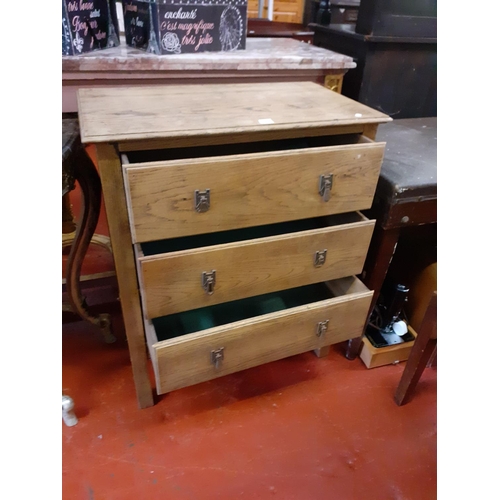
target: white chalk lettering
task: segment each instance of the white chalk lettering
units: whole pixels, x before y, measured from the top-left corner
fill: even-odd
[[[80,0],[80,2],[79,6],[80,10],[90,10],[94,9],[94,3],[92,2],[85,2],[82,0]]]
[[[75,16],[72,21],[72,24],[74,28],[74,32],[76,33],[82,31],[83,31],[84,35],[86,36],[88,32],[88,27],[86,22],[81,22],[79,16]]]
[[[197,13],[197,9],[194,9],[188,12],[183,11],[182,7],[180,7],[177,11],[173,11],[165,12],[164,17],[166,19],[196,19]]]

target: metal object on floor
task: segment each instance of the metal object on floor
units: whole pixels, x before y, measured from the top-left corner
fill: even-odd
[[[62,417],[65,424],[69,427],[76,425],[78,423],[78,419],[73,411],[74,407],[74,402],[72,398],[68,396],[62,395]]]

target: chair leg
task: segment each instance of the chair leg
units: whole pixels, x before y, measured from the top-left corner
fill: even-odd
[[[401,380],[395,393],[394,400],[398,406],[406,404],[410,399],[421,376],[437,345],[437,333],[436,329],[437,307],[437,296],[434,294],[427,309],[418,334],[403,373]]]

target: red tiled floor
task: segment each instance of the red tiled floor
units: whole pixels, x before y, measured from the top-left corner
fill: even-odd
[[[126,343],[119,314],[114,314],[114,328],[119,340],[113,345],[103,344],[96,329],[80,321],[63,325],[63,390],[75,400],[79,423],[71,429],[63,425],[63,498],[77,500],[233,499],[276,498],[291,500],[327,499],[346,500],[385,499],[429,500],[436,497],[436,368],[426,368],[412,401],[407,406],[397,407],[392,398],[405,364],[367,370],[359,359],[351,362],[345,359],[339,345],[323,360],[306,353],[160,396],[155,407],[141,410],[137,407]]]

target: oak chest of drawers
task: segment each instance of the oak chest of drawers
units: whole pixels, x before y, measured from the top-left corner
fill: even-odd
[[[362,271],[374,224],[360,213],[371,205],[386,144],[375,142],[376,127],[391,118],[313,83],[221,84],[217,85],[90,89],[79,90],[79,118],[83,143],[95,144],[114,256],[123,313],[139,405],[144,408],[153,404],[147,350],[154,369],[157,394],[163,393],[310,350],[324,356],[332,344],[361,336],[373,293],[354,276]]]

